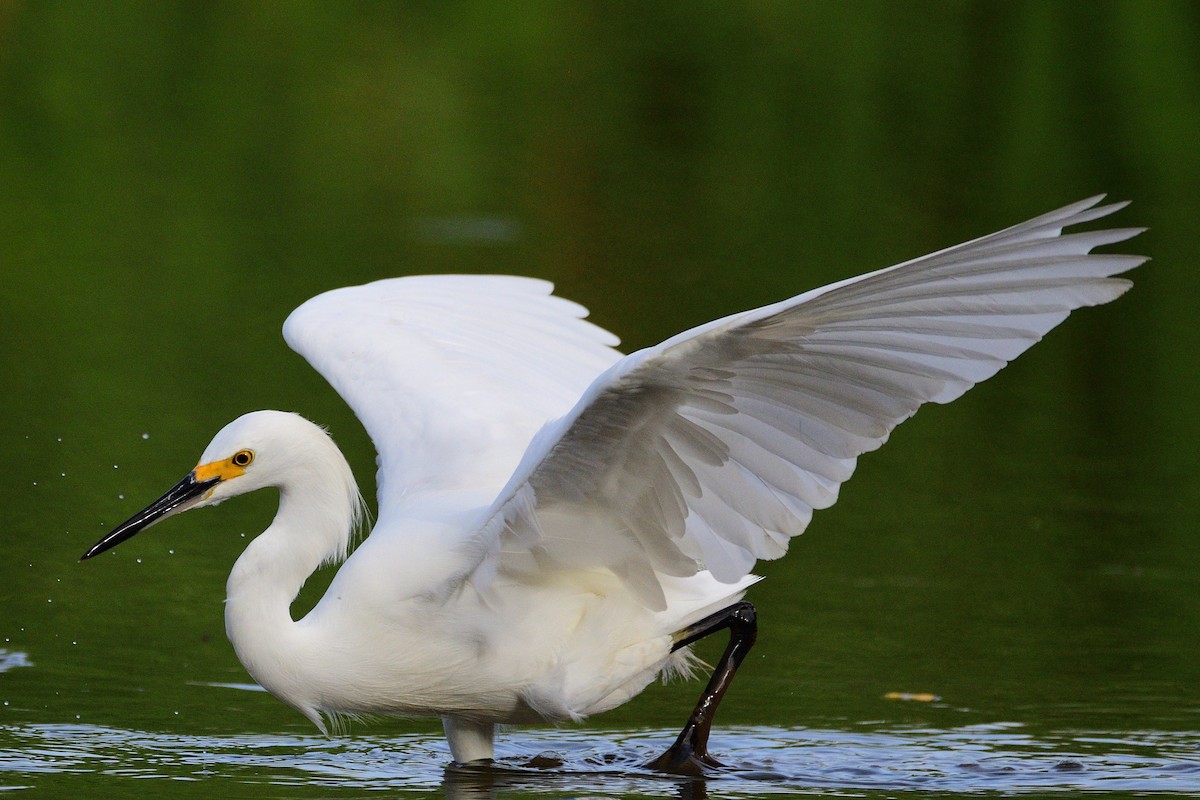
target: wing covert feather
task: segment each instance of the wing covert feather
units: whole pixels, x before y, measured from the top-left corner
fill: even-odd
[[[326,292],[297,307],[284,324],[285,341],[312,364],[352,407],[379,451],[379,498],[381,519],[402,500],[427,493],[465,489],[499,491],[512,474],[531,438],[546,421],[565,414],[595,377],[619,358],[616,337],[585,321],[586,308],[550,294],[553,285],[545,281],[507,276],[438,275],[396,278]]]

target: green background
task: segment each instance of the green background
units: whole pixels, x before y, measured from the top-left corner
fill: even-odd
[[[350,411],[278,334],[285,315],[306,298],[335,286],[422,272],[502,272],[547,277],[634,350],[695,324],[974,237],[1095,193],[1135,201],[1114,223],[1152,228],[1121,250],[1153,256],[1121,301],[1079,314],[998,377],[951,406],[925,409],[861,464],[835,509],[820,513],[784,561],[761,565],[759,644],[721,710],[714,751],[763,774],[709,781],[709,794],[820,792],[1200,791],[1200,601],[1197,253],[1200,225],[1200,5],[1185,2],[665,3],[0,2],[0,510],[0,789],[42,796],[342,796],[440,793],[446,754],[436,722],[384,721],[329,741],[269,695],[212,685],[248,682],[222,632],[223,579],[247,538],[267,525],[276,499],[265,493],[172,521],[92,563],[75,561],[100,535],[178,480],[223,423],[252,408],[292,409],[329,426],[372,495],[374,450]],[[691,790],[620,768],[595,773],[593,759],[629,766],[670,740],[699,687],[663,686],[581,728],[508,731],[504,756],[566,749],[568,767],[524,778],[451,779],[446,794],[667,794]],[[886,701],[888,691],[935,693],[936,703]],[[306,589],[296,610],[315,602],[325,574]]]

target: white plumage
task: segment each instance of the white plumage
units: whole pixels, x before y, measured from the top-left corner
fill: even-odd
[[[456,761],[490,757],[494,723],[577,719],[622,704],[668,667],[687,669],[687,650],[672,651],[675,633],[742,598],[756,560],[779,558],[817,510],[833,504],[861,454],[876,448],[924,402],[949,402],[1023,352],[1076,308],[1110,302],[1129,287],[1119,275],[1145,259],[1090,251],[1134,236],[1137,228],[1063,234],[1063,228],[1101,218],[1119,208],[1093,198],[956,247],[701,326],[623,358],[612,335],[585,321],[584,308],[552,295],[545,281],[503,276],[429,276],[393,279],[325,293],[296,308],[284,325],[284,336],[350,403],[379,450],[379,519],[372,534],[354,551],[310,615],[293,622],[288,607],[306,578],[323,560],[341,558],[359,510],[357,490],[343,458],[321,429],[293,414],[254,411],[219,432],[188,479],[95,545],[90,557],[168,515],[267,485],[281,488],[280,511],[271,526],[248,547],[229,577],[226,627],[239,656],[257,681],[323,727],[321,714],[395,713],[442,716]]]

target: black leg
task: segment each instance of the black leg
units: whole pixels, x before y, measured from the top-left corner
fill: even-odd
[[[695,708],[674,744],[662,755],[647,765],[651,768],[673,773],[695,775],[703,774],[704,768],[722,766],[707,753],[707,744],[714,715],[739,666],[755,641],[757,628],[755,607],[751,603],[743,601],[708,617],[680,632],[672,652],[727,627],[730,632],[730,640]]]

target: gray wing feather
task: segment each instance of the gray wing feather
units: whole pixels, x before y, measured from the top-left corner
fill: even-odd
[[[689,575],[706,568],[721,582],[733,583],[748,574],[757,560],[778,558],[809,522],[813,511],[833,504],[861,454],[882,446],[892,429],[926,402],[946,403],[991,376],[1079,307],[1108,303],[1129,288],[1129,281],[1112,277],[1142,263],[1140,256],[1090,255],[1092,248],[1124,241],[1141,231],[1131,228],[1062,234],[1062,228],[1106,216],[1124,205],[1098,206],[1099,196],[956,247],[704,325],[618,361],[593,383],[572,411],[539,433],[472,542],[476,579],[500,572],[519,578],[555,569],[607,568],[623,578],[651,609],[666,604],[657,575]]]

